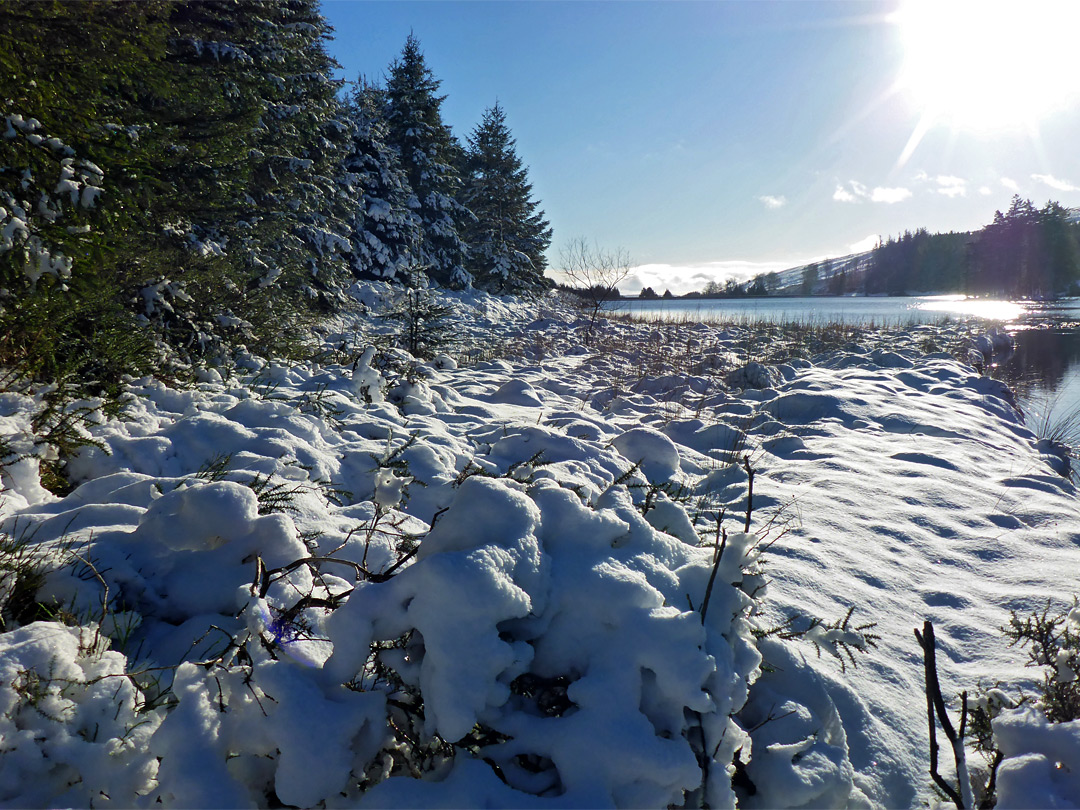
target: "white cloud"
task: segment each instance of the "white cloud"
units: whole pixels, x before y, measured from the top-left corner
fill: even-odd
[[[1048,174],[1032,174],[1031,178],[1055,190],[1070,192],[1080,191],[1079,187],[1065,180],[1060,179]]]
[[[1007,189],[1014,192],[1019,192],[1019,184],[1015,181],[1010,178],[1006,177],[1002,177],[1000,180],[1001,185]]]
[[[912,193],[909,189],[901,187],[875,187],[870,195],[871,201],[892,204],[900,202],[911,197]]]
[[[785,196],[762,195],[757,198],[768,208],[774,210],[785,206],[787,201]]]
[[[993,193],[990,187],[985,185],[980,187],[978,191],[980,195],[989,196]]]
[[[848,203],[858,202],[858,198],[855,194],[849,191],[842,186],[838,185],[833,195],[833,200]]]
[[[902,201],[912,196],[910,189],[902,188],[876,187],[870,191],[864,184],[850,180],[846,187],[838,184],[832,198],[832,199],[840,202],[851,203],[866,201],[890,204]]]
[[[967,181],[959,177],[947,175],[939,175],[934,180],[937,186],[935,193],[952,198],[960,196],[966,196],[967,190]]]
[[[940,186],[964,186],[967,182],[964,178],[948,175],[940,175],[935,178],[935,182]]]
[[[951,175],[938,175],[931,178],[924,170],[920,170],[914,176],[913,180],[920,184],[932,184],[931,193],[953,198],[967,195],[967,179]]]

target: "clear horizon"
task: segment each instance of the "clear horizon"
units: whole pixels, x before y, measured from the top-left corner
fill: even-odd
[[[444,119],[463,141],[497,99],[504,110],[541,204],[556,233],[548,259],[556,268],[560,245],[577,236],[629,250],[637,270],[624,289],[632,292],[644,285],[684,293],[714,279],[738,278],[868,249],[875,239],[922,227],[939,232],[977,230],[1018,193],[1040,205],[1050,199],[1080,207],[1080,157],[1073,145],[1080,123],[1080,81],[1067,67],[1069,50],[1062,35],[1080,15],[1068,2],[1000,3],[818,2],[444,2],[325,0],[322,11],[336,32],[328,50],[342,64],[342,79],[381,78],[412,31],[420,41],[428,65],[442,85]]]

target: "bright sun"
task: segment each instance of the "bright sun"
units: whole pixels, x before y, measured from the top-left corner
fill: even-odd
[[[1080,92],[1080,72],[1076,62],[1077,35],[1080,30],[1080,0],[908,0],[892,18],[902,31],[906,58],[900,83],[924,109],[924,127],[943,122],[957,129],[980,131],[1008,128],[1031,128],[1053,111],[1077,102]]]

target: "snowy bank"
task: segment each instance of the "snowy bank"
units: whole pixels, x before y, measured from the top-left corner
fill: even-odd
[[[0,802],[15,806],[411,806],[415,807],[916,806],[930,797],[921,658],[911,629],[935,621],[945,695],[983,682],[1032,683],[1033,676],[998,630],[1010,616],[1080,591],[1080,504],[1071,483],[1055,474],[998,384],[945,354],[923,355],[916,347],[942,335],[919,329],[886,345],[748,367],[754,338],[747,329],[575,321],[556,306],[459,295],[460,342],[499,347],[504,356],[460,365],[448,355],[423,363],[398,350],[364,350],[373,330],[364,316],[327,326],[331,361],[288,366],[249,356],[230,375],[212,371],[186,391],[149,379],[131,381],[123,417],[86,424],[92,439],[66,467],[78,488],[62,499],[40,488],[26,414],[36,406],[31,395],[4,394],[0,429],[25,457],[3,467],[2,528],[22,559],[47,573],[34,590],[73,626],[12,618],[19,576],[3,577],[8,632],[0,634]],[[998,719],[1008,739],[1000,805],[1076,741],[1065,725],[1048,727],[1032,712]],[[383,306],[390,289],[369,285],[356,295],[370,309]],[[1069,800],[1071,781],[1040,781],[1047,797]],[[750,534],[743,534],[750,470],[755,476]]]

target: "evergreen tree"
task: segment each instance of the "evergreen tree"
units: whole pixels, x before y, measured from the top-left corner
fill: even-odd
[[[1040,294],[1044,291],[1040,268],[1045,265],[1041,242],[1041,226],[1039,212],[1030,201],[1014,195],[1007,212],[996,211],[992,222],[979,231],[971,252],[973,287],[975,291],[999,295],[1026,295]]]
[[[550,285],[543,273],[546,263],[545,252],[551,243],[552,231],[538,203],[531,198],[532,189],[526,168],[516,153],[516,143],[506,125],[504,110],[497,104],[486,111],[482,120],[469,138],[465,162],[463,201],[476,218],[465,230],[470,253],[470,265],[480,285],[497,292],[544,289]]]
[[[266,79],[256,61],[265,31],[261,3],[213,0],[168,4],[170,32],[165,61],[168,72],[164,92],[146,94],[140,104],[166,145],[162,159],[152,165],[153,181],[143,184],[145,220],[139,230],[164,251],[171,251],[167,261],[144,261],[139,296],[146,316],[173,346],[197,354],[216,350],[227,323],[239,326],[245,340],[257,337],[250,330],[269,321],[270,303],[248,293],[254,270],[248,248],[257,224],[249,209],[254,178],[254,133],[265,113]]]
[[[292,293],[299,292],[326,305],[331,304],[347,269],[351,246],[347,222],[357,202],[339,171],[350,144],[350,128],[337,92],[341,85],[331,72],[338,66],[323,46],[332,31],[318,11],[318,0],[241,0],[258,38],[245,49],[253,58],[253,66],[264,79],[262,85],[264,112],[254,133],[252,156],[254,161],[249,210],[255,234],[248,244],[254,266],[266,269],[257,282],[261,287],[279,283]]]
[[[388,143],[396,149],[415,198],[410,204],[419,216],[424,232],[417,261],[437,283],[461,287],[471,286],[472,278],[465,268],[466,247],[460,235],[462,227],[474,217],[457,199],[461,188],[460,166],[462,149],[441,117],[441,105],[446,96],[436,95],[440,84],[426,64],[417,39],[410,34],[399,58],[391,65],[387,88],[387,105]]]
[[[350,183],[361,197],[352,219],[352,272],[359,277],[406,280],[418,253],[422,236],[420,219],[409,205],[413,195],[404,172],[401,168],[397,151],[387,145],[387,125],[385,119],[385,91],[361,80],[350,101],[351,150],[344,163]]]
[[[150,0],[138,4],[0,3],[0,256],[0,362],[31,376],[76,381],[82,389],[114,390],[122,373],[147,365],[151,351],[150,341],[142,338],[128,300],[128,282],[144,249],[140,235],[137,190],[162,143],[139,113],[137,100],[150,89],[165,84],[161,67],[167,33],[165,4]]]
[[[1080,278],[1080,225],[1070,222],[1069,211],[1055,201],[1048,201],[1039,213],[1043,234],[1045,255],[1047,263],[1046,274],[1046,290],[1056,293],[1061,293],[1070,289]]]
[[[7,237],[0,246],[0,358],[46,376],[70,375],[108,385],[158,357],[152,338],[161,337],[186,354],[213,351],[221,334],[235,328],[247,342],[277,339],[290,331],[280,328],[312,300],[332,301],[335,271],[345,270],[349,243],[341,215],[355,200],[336,175],[349,130],[339,118],[331,62],[321,43],[327,32],[313,0],[218,0],[175,2],[144,0],[138,3],[0,3],[0,98],[6,131],[0,141],[0,226]]]

